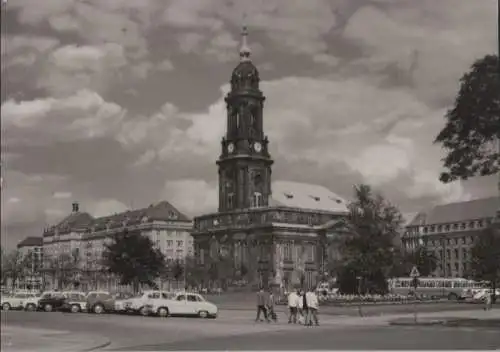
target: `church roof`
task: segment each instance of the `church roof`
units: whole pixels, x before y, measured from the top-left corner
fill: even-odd
[[[348,209],[347,207],[348,203],[345,199],[334,193],[325,187],[318,185],[287,181],[276,181],[272,183],[272,194],[270,204],[272,206],[282,206],[332,212],[347,213]]]
[[[16,245],[18,249],[25,247],[41,247],[43,244],[43,239],[42,237],[38,237],[31,236],[27,237]]]
[[[144,218],[149,222],[157,220],[158,221],[190,221],[189,217],[182,213],[167,201],[162,201],[144,208],[126,211],[103,217],[95,218],[84,212],[74,212],[69,215],[58,224],[46,230],[44,234],[49,235],[57,229],[61,232],[67,232],[78,229],[95,228],[96,230],[105,229],[107,225],[114,226],[122,226],[123,222],[130,224],[140,223]]]
[[[413,226],[433,224],[455,223],[470,220],[494,218],[498,209],[500,208],[500,197],[490,197],[475,200],[438,205],[426,211],[421,212],[410,222],[408,226]]]

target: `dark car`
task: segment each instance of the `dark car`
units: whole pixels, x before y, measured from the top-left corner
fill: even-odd
[[[92,291],[94,292],[89,292],[86,298],[86,304],[88,312],[100,314],[107,312],[113,312],[115,307],[115,299],[109,292],[99,291]]]
[[[42,310],[48,312],[59,310],[64,306],[66,299],[62,293],[44,293],[41,297],[38,302],[38,310]]]

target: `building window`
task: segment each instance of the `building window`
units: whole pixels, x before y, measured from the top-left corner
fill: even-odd
[[[483,221],[481,220],[480,219],[477,223],[478,227],[483,227]]]
[[[227,207],[228,209],[232,209],[233,208],[234,200],[234,195],[233,193],[229,193],[227,197]]]
[[[177,240],[176,243],[177,247],[183,246],[184,245],[184,241],[182,240]]]
[[[453,228],[454,230],[458,229],[458,224],[453,224]]]
[[[451,250],[449,249],[447,249],[446,254],[447,259],[449,260],[451,257]]]
[[[454,250],[455,259],[459,259],[459,250],[457,249]]]
[[[446,225],[445,227],[445,231],[450,231],[450,225]]]
[[[173,245],[173,240],[169,240],[165,241],[167,242],[167,247],[172,247]]]
[[[262,206],[262,194],[258,192],[254,192],[251,203],[251,207],[258,207]]]
[[[287,260],[292,260],[292,251],[291,244],[289,242],[285,242],[283,246],[284,259]]]
[[[440,232],[442,231],[442,226],[440,225],[438,226],[437,227],[437,231]]]
[[[469,221],[469,226],[471,229],[475,228],[475,224],[472,220],[470,223]]]

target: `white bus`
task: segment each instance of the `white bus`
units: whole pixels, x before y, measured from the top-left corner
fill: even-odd
[[[462,278],[421,277],[423,278],[419,278],[419,283],[416,294],[432,297],[448,298],[450,300],[457,300],[462,298],[465,291],[470,290],[484,288],[486,283]],[[415,292],[412,286],[413,277],[399,277],[388,279],[388,288],[390,293],[401,295],[407,295]]]

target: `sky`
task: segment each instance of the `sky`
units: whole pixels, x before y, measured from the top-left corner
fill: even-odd
[[[462,75],[476,59],[497,52],[497,0],[173,0],[43,0],[9,0],[2,10],[1,154],[3,183],[2,196],[2,245],[13,246],[26,236],[40,236],[44,227],[57,222],[71,211],[71,203],[78,200],[81,209],[98,217],[167,200],[190,217],[217,209],[217,172],[215,164],[225,126],[225,95],[232,69],[237,65],[242,24],[248,25],[252,60],[261,72],[261,89],[266,96],[264,123],[274,161],[273,179],[320,184],[349,200],[355,183],[369,183],[405,213],[417,211],[437,204],[489,196],[496,193],[494,176],[445,185],[438,181],[443,151],[431,142],[445,123],[444,115],[453,103]]]

